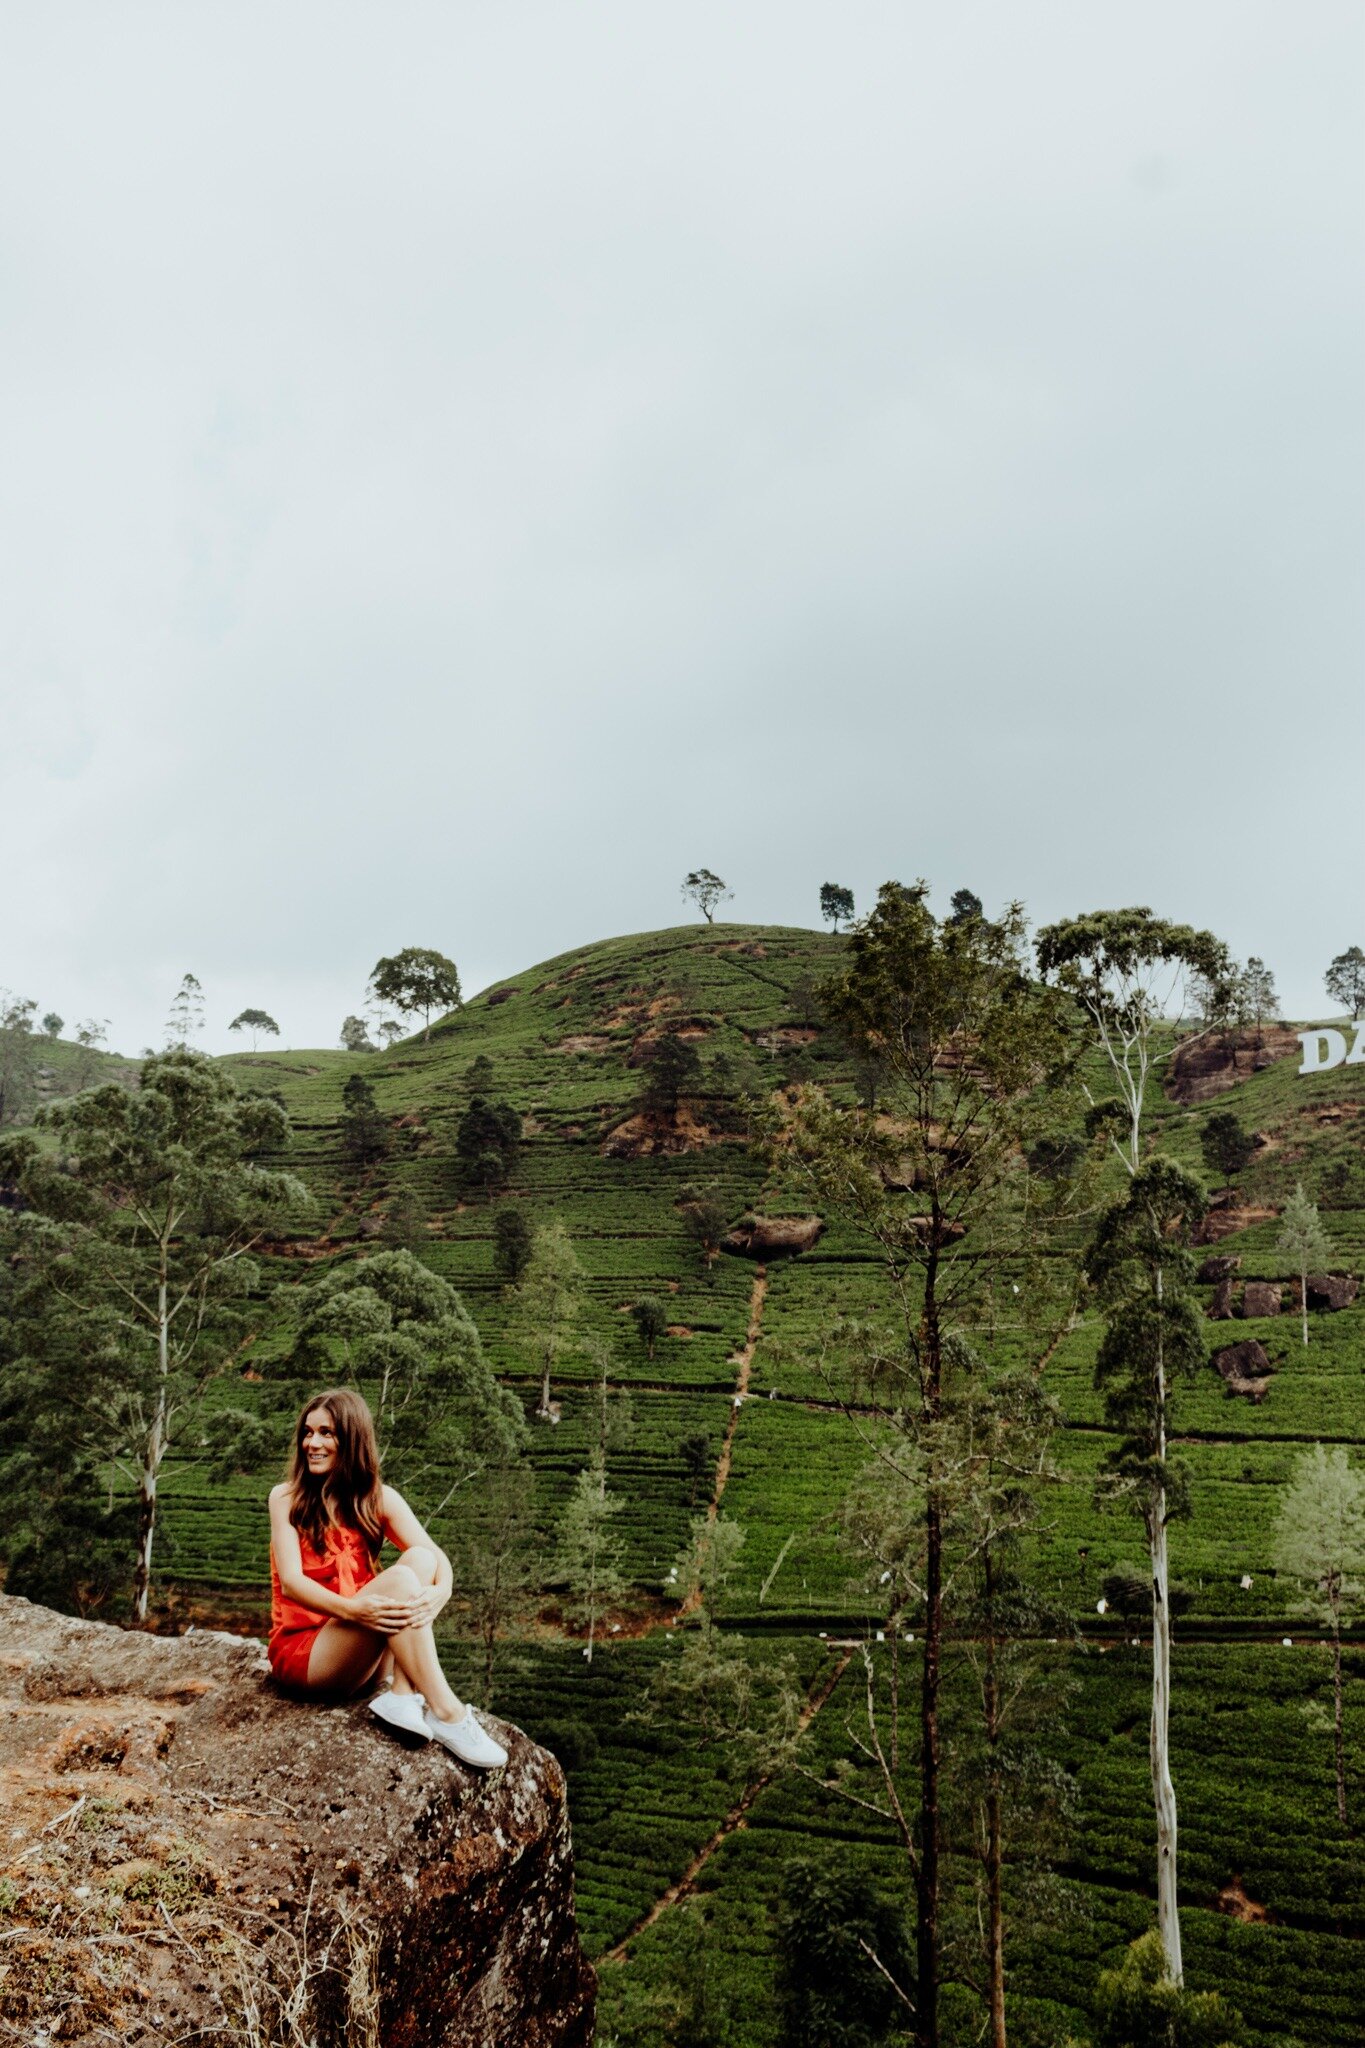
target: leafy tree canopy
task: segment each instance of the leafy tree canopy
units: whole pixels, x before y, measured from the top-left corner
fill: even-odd
[[[1352,1019],[1357,1019],[1365,1008],[1365,953],[1359,945],[1352,945],[1332,960],[1325,976],[1325,987],[1330,998],[1348,1011]]]
[[[405,1015],[421,1013],[424,1020],[424,1040],[429,1039],[431,1013],[435,1010],[445,1011],[460,1007],[462,999],[459,975],[454,962],[439,952],[429,948],[407,947],[394,956],[380,958],[371,972],[369,987],[376,1001],[391,1003]]]
[[[708,924],[714,921],[714,912],[720,902],[731,899],[733,892],[720,877],[706,867],[688,873],[682,885],[682,893],[685,898],[691,898],[701,910]]]
[[[258,1034],[262,1032],[279,1036],[279,1027],[276,1021],[262,1009],[256,1008],[243,1009],[230,1024],[229,1029],[235,1032],[244,1029],[250,1030],[254,1050]]]
[[[831,924],[833,930],[837,933],[841,922],[851,923],[855,914],[854,891],[842,885],[827,882],[821,885],[819,900],[821,920]]]

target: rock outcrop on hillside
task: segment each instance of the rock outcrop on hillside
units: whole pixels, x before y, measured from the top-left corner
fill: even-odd
[[[1263,1346],[1257,1340],[1246,1340],[1240,1343],[1222,1348],[1214,1353],[1212,1362],[1225,1383],[1228,1394],[1245,1397],[1258,1406],[1268,1391],[1275,1368]]]
[[[756,1216],[745,1219],[721,1240],[722,1250],[732,1254],[763,1260],[783,1256],[794,1256],[812,1248],[823,1231],[823,1220],[817,1216],[770,1218]]]
[[[593,2033],[594,1978],[578,1947],[564,1779],[556,1760],[515,1730],[499,1726],[510,1760],[498,1774],[476,1774],[433,1746],[404,1746],[359,1705],[332,1708],[285,1699],[267,1679],[260,1643],[206,1632],[164,1639],[61,1616],[0,1595],[0,2007],[35,2040],[121,2039],[130,2048],[211,2037],[225,2048],[315,2040],[318,2048],[586,2048]]]
[[[1299,1036],[1286,1026],[1271,1023],[1258,1032],[1254,1028],[1231,1033],[1201,1033],[1178,1046],[1166,1071],[1165,1090],[1173,1100],[1188,1105],[1209,1100],[1276,1061],[1300,1053]]]

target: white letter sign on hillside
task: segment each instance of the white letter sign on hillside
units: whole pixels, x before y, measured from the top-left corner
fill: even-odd
[[[1365,1064],[1365,1022],[1357,1027],[1355,1041],[1348,1054],[1345,1033],[1333,1028],[1325,1027],[1298,1034],[1303,1051],[1303,1060],[1298,1072],[1302,1075],[1330,1070],[1341,1065]]]

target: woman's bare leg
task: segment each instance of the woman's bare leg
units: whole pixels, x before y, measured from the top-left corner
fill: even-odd
[[[357,1624],[332,1619],[320,1630],[310,1655],[307,1681],[309,1691],[353,1693],[366,1683],[382,1664],[392,1660],[395,1691],[421,1693],[438,1719],[458,1721],[466,1711],[444,1678],[430,1625],[387,1636]],[[416,1592],[435,1582],[437,1562],[429,1551],[416,1546],[404,1553],[402,1559],[372,1582],[390,1585],[394,1591]]]

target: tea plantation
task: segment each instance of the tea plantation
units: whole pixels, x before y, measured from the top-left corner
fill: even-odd
[[[796,1078],[820,1080],[851,1101],[854,1076],[821,1032],[810,990],[842,943],[811,931],[720,925],[618,939],[572,952],[509,980],[391,1052],[233,1055],[241,1081],[279,1091],[294,1123],[294,1161],[317,1202],[307,1236],[277,1248],[276,1275],[289,1278],[372,1248],[397,1197],[416,1198],[422,1257],[458,1288],[500,1373],[532,1403],[538,1363],[517,1345],[508,1297],[493,1271],[493,1218],[501,1206],[566,1225],[588,1277],[589,1320],[633,1409],[630,1438],[610,1459],[637,1597],[589,1666],[547,1588],[499,1683],[498,1708],[562,1750],[569,1768],[583,1928],[602,1970],[601,2041],[660,2044],[701,1952],[718,2036],[742,2048],[777,2042],[772,1909],[787,1861],[799,1853],[848,1855],[895,1888],[900,1877],[891,1837],[802,1777],[750,1785],[729,1758],[635,1717],[658,1660],[678,1654],[667,1578],[694,1514],[717,1491],[747,1540],[722,1615],[757,1660],[786,1655],[811,1699],[836,1682],[810,1725],[815,1753],[833,1761],[859,1708],[862,1663],[848,1653],[876,1626],[837,1539],[837,1506],[864,1454],[847,1420],[800,1353],[833,1310],[871,1301],[877,1272],[859,1243],[832,1222],[812,1250],[766,1264],[722,1254],[708,1273],[678,1204],[688,1185],[714,1191],[731,1222],[776,1206],[745,1133],[742,1100]],[[1212,1345],[1259,1337],[1276,1369],[1262,1403],[1232,1396],[1212,1367],[1178,1398],[1176,1427],[1192,1478],[1192,1515],[1173,1529],[1173,1569],[1191,1597],[1177,1637],[1173,1727],[1187,1977],[1240,2005],[1253,2043],[1358,2044],[1365,2036],[1365,1853],[1337,1821],[1330,1737],[1320,1725],[1331,1673],[1321,1634],[1271,1568],[1269,1544],[1279,1496],[1300,1447],[1320,1439],[1365,1449],[1365,1304],[1313,1315],[1306,1349],[1287,1298],[1281,1316],[1209,1326]],[[1065,1912],[1042,1932],[1018,1886],[1011,2038],[1052,2044],[1085,2027],[1096,1973],[1153,1920],[1145,1646],[1095,1606],[1107,1572],[1144,1563],[1135,1522],[1096,1509],[1091,1482],[1106,1440],[1091,1376],[1099,1326],[1083,1319],[1063,1335],[1046,1370],[1067,1424],[1033,1571],[1076,1624],[1054,1651],[1073,1687],[1050,1741],[1080,1783],[1080,1813],[1057,1869]],[[1153,1099],[1162,1145],[1207,1180],[1198,1139],[1209,1115],[1229,1108],[1262,1139],[1221,1217],[1217,1251],[1241,1257],[1240,1277],[1285,1278],[1275,1214],[1299,1180],[1318,1203],[1341,1269],[1365,1268],[1365,1067],[1303,1077],[1281,1038],[1271,1061],[1194,1107]],[[259,1624],[267,1582],[264,1496],[276,1470],[223,1487],[174,1459],[163,1483],[162,1598]],[[592,1360],[580,1355],[554,1381],[560,1421],[531,1427],[545,1555],[593,1430]],[[476,1059],[491,1063],[490,1093],[522,1114],[525,1136],[508,1188],[491,1203],[458,1180],[453,1147]],[[660,1130],[639,1115],[641,1046],[665,1023],[684,1033],[708,1072],[709,1117],[682,1120],[686,1151],[657,1150]],[[378,1165],[356,1166],[339,1143],[343,1083],[358,1070],[371,1082],[391,1143]],[[1349,1648],[1346,1718],[1352,1828],[1365,1828],[1365,1647]],[[627,1310],[645,1293],[666,1301],[670,1329],[649,1358]],[[253,1352],[219,1393],[239,1405],[254,1398]],[[985,1344],[1019,1344],[1018,1312],[1005,1303]],[[473,1681],[471,1654],[451,1624],[451,1663]],[[691,1469],[684,1444],[705,1437],[710,1476]]]

